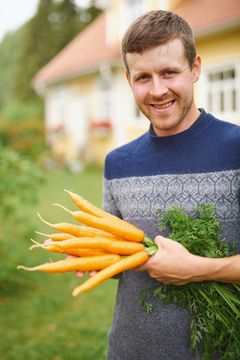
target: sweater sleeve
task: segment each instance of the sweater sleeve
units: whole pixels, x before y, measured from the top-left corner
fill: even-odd
[[[112,187],[113,185],[111,180],[107,180],[105,177],[103,180],[103,209],[108,212],[112,214],[121,218],[121,215],[119,210],[114,199],[112,192]]]

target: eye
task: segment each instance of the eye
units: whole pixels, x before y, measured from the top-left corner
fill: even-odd
[[[138,81],[144,81],[148,79],[149,77],[149,75],[147,74],[141,74],[135,79]]]
[[[176,74],[176,71],[170,70],[166,70],[163,72],[163,76],[166,77],[170,77]]]

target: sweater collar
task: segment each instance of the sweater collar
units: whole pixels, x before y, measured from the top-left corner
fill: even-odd
[[[197,119],[192,126],[185,130],[177,134],[168,136],[157,136],[154,132],[153,128],[151,123],[148,133],[151,141],[155,143],[162,144],[177,144],[175,143],[186,141],[189,137],[196,136],[202,128],[206,128],[204,127],[209,124],[209,120],[210,118],[204,109],[199,109],[201,113]]]

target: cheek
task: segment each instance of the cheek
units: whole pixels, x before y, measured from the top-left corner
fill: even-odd
[[[147,94],[147,89],[145,87],[139,86],[133,86],[132,89],[134,97],[136,101],[137,102],[141,102],[146,98]]]

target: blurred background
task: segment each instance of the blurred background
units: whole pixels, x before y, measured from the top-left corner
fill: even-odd
[[[197,50],[203,61],[201,80],[196,84],[195,95],[198,106],[229,122],[240,124],[240,0],[142,0],[101,0],[97,1],[77,0],[0,0],[0,228],[0,333],[0,358],[8,360],[37,359],[64,360],[102,360],[106,358],[107,334],[112,320],[117,280],[111,280],[74,300],[71,295],[73,288],[81,281],[72,274],[54,275],[16,271],[16,265],[22,264],[31,266],[61,257],[53,254],[49,255],[41,249],[29,251],[31,240],[44,241],[34,231],[55,232],[37,218],[37,210],[49,222],[74,222],[61,209],[53,208],[51,203],[58,202],[75,209],[62,189],[66,188],[78,192],[95,204],[101,207],[103,166],[106,152],[133,139],[147,130],[148,122],[136,108],[124,74],[120,45],[123,34],[131,22],[146,11],[158,9],[172,10],[185,18],[191,25],[195,34]]]

